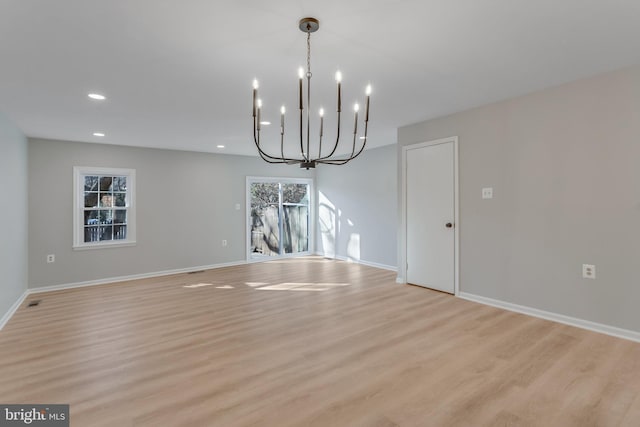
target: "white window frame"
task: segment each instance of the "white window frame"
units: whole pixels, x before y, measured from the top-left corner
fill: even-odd
[[[136,173],[135,169],[96,167],[85,167],[75,166],[73,170],[74,183],[73,210],[73,250],[97,249],[130,246],[136,245],[136,226],[135,179]],[[123,176],[127,177],[127,188],[125,208],[127,210],[126,239],[118,240],[109,240],[93,242],[84,242],[84,177],[93,175],[98,176]]]
[[[312,254],[315,247],[315,196],[314,179],[310,178],[295,178],[275,177],[253,176],[246,176],[245,196],[246,220],[245,230],[246,234],[246,259],[248,263],[261,262],[278,259],[308,256]],[[308,250],[304,252],[298,252],[290,254],[283,254],[276,256],[253,257],[251,253],[251,194],[250,190],[253,183],[272,183],[295,184],[305,184],[309,185],[309,203]]]

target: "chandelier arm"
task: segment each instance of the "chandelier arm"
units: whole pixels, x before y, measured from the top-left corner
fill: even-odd
[[[337,165],[343,165],[353,160],[359,156],[362,152],[364,148],[363,146],[362,149],[357,152],[353,157],[342,159],[317,160],[316,163],[320,164]]]
[[[281,139],[280,143],[281,153],[281,159],[284,159],[284,126],[281,126]]]
[[[322,162],[322,163],[327,164],[339,165],[343,165],[345,164],[356,157],[355,152],[356,138],[357,134],[354,133],[352,147],[352,151],[349,157],[340,159],[328,159]],[[360,154],[360,152],[357,153]]]
[[[287,159],[282,159],[278,157],[272,156],[266,153],[258,146],[257,147],[258,151],[261,158],[266,162],[274,164],[281,163],[287,163]]]
[[[260,152],[261,159],[266,162],[272,164],[283,164],[287,163],[286,161],[278,160],[272,160],[264,156],[262,152]]]
[[[303,116],[302,95],[302,91],[300,91],[300,101],[299,122],[299,132],[300,144],[301,156],[303,157],[304,161],[308,161],[308,159],[305,155],[303,141]]]
[[[332,150],[329,154],[323,157],[320,157],[316,160],[324,160],[330,158],[334,154],[337,149],[339,142],[340,138],[341,120],[341,111],[337,111],[337,130],[336,141]]]
[[[343,165],[356,158],[362,153],[366,145],[367,140],[368,126],[368,121],[365,121],[365,130],[363,143],[357,153],[353,154],[353,151],[351,157],[342,159],[320,159],[316,160],[317,163],[335,165]],[[355,139],[354,142],[355,144]]]
[[[275,164],[280,163],[287,163],[293,161],[297,161],[297,159],[292,159],[283,157],[279,157],[273,156],[263,151],[260,145],[259,131],[257,131],[255,123],[255,118],[254,120],[254,127],[253,131],[254,137],[254,142],[261,158],[265,161],[269,163]]]
[[[262,150],[260,146],[260,130],[258,126],[257,131],[256,133],[256,129],[255,120],[254,121],[254,141],[259,152],[261,159],[269,163],[279,163],[279,161],[275,161],[275,157],[269,155]],[[257,132],[257,137],[256,135]]]
[[[352,152],[350,156],[350,159],[352,159],[354,155],[355,151],[357,134],[357,111],[356,113],[355,120],[355,124],[353,136],[352,147]]]
[[[322,146],[322,141],[323,133],[322,126],[323,118],[321,118],[321,122],[319,134],[319,140],[318,149],[319,147],[318,154],[318,158],[321,158]]]

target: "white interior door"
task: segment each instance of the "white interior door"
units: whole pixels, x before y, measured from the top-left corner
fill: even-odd
[[[454,141],[406,150],[406,250],[407,266],[406,279],[408,283],[414,284],[450,293],[455,293],[455,178],[455,152]]]

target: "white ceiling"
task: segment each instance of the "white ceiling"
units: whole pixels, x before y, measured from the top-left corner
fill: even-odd
[[[28,136],[126,145],[253,155],[250,84],[255,76],[260,80],[265,115],[275,123],[283,101],[293,113],[296,107],[297,67],[305,63],[305,35],[296,27],[300,18],[312,15],[320,20],[320,30],[312,35],[313,104],[331,111],[336,103],[333,75],[338,67],[343,73],[343,100],[346,105],[360,98],[367,83],[373,84],[369,137],[370,147],[395,143],[397,127],[623,67],[640,63],[640,0],[373,0],[178,0],[0,0],[0,107]],[[297,144],[295,114],[288,114],[290,143]],[[109,99],[101,103],[87,99],[88,92],[104,93]],[[270,126],[262,137],[269,140],[278,138],[278,126]],[[353,119],[349,110],[345,122],[350,134]],[[331,135],[331,119],[327,118],[325,135]],[[106,132],[105,138],[91,136],[96,130]]]

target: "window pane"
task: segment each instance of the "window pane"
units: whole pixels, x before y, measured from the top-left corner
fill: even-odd
[[[84,207],[97,207],[98,203],[99,193],[95,192],[85,192],[84,195]]]
[[[279,183],[252,183],[250,188],[251,196],[251,219],[252,223],[251,232],[251,252],[257,255],[277,256],[280,252],[279,231]]]
[[[284,206],[283,239],[283,244],[285,253],[296,253],[308,251],[308,225],[309,221],[308,216],[309,211],[307,206]]]
[[[112,184],[113,178],[111,177],[100,177],[100,191],[103,192],[107,192],[112,191]]]
[[[125,225],[116,225],[115,224],[113,233],[114,231],[113,239],[116,240],[122,240],[126,239],[126,234],[127,226]]]
[[[291,203],[295,203],[308,204],[308,184],[282,184],[283,194],[283,204]]]
[[[87,210],[85,211],[84,212],[84,225],[98,225],[99,223],[99,211],[95,210]]]
[[[113,223],[116,224],[126,224],[127,222],[127,211],[125,210],[115,210],[114,213],[114,218]]]
[[[272,256],[276,256],[280,253],[279,230],[279,211],[277,205],[270,205],[260,211],[260,215],[254,214],[257,210],[252,209],[252,243],[251,252],[257,254]]]
[[[104,227],[99,227],[100,231],[99,230],[100,236],[100,240],[102,241],[109,240],[113,240],[113,226],[102,226]]]
[[[99,213],[99,223],[102,224],[111,224],[113,220],[113,211],[111,210],[100,210]]]
[[[100,193],[100,207],[113,207],[114,205],[114,197],[112,194],[108,193]]]
[[[84,242],[92,242],[99,241],[99,231],[100,227],[94,226],[90,226],[92,227],[86,227],[84,231]]]
[[[84,181],[84,190],[87,191],[97,191],[98,189],[98,177],[96,176],[85,176]]]
[[[252,205],[255,205],[256,207],[263,208],[271,204],[279,204],[279,183],[253,183],[251,186]]]
[[[127,189],[127,178],[125,177],[114,177],[113,179],[113,183],[112,188],[113,186],[113,191],[126,191]]]
[[[85,220],[84,223],[86,225],[111,224],[113,221],[113,210],[86,210],[84,213]],[[125,213],[125,219],[126,217],[126,210]]]
[[[114,206],[122,207],[126,206],[126,193],[114,193],[114,196],[115,202]]]
[[[308,214],[309,211],[308,206],[309,200],[308,191],[309,187],[308,184],[283,184],[283,208],[284,212],[283,227],[283,245],[285,253],[295,253],[308,251],[308,225],[309,221]],[[292,206],[286,204],[301,204],[306,206]]]
[[[110,224],[110,222],[105,222],[100,225],[90,225],[84,228],[84,242],[92,242],[112,240],[121,240],[126,239],[126,225],[103,225],[106,224]],[[97,224],[97,220],[93,219],[89,219],[89,224]],[[93,211],[93,213],[97,213],[97,211]]]

